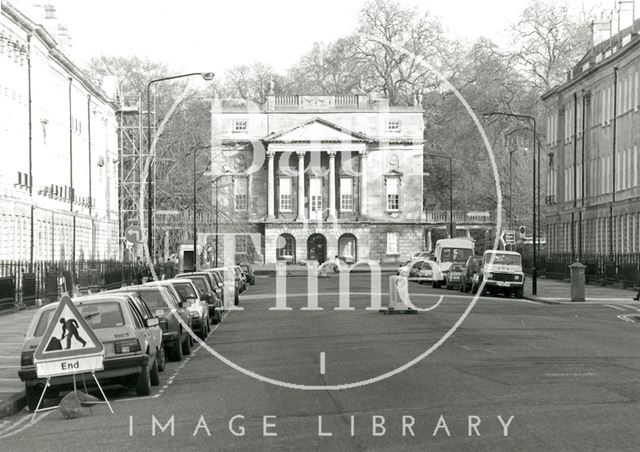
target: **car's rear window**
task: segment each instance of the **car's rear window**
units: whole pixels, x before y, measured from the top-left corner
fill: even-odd
[[[124,320],[120,304],[115,302],[105,302],[103,303],[94,303],[77,306],[78,309],[92,329],[97,329],[118,327],[124,325]],[[54,308],[43,312],[39,320],[34,333],[34,337],[41,337],[44,333],[50,321],[51,317],[55,311]]]
[[[190,283],[174,283],[174,286],[182,299],[183,302],[186,302],[187,298],[198,298]]]
[[[196,277],[192,278],[189,278],[196,286],[203,293],[208,291],[206,284],[203,278],[201,277]]]
[[[223,279],[220,274],[216,271],[215,272],[211,272],[217,284],[223,283]]]
[[[158,309],[164,309],[171,308],[171,302],[169,298],[171,296],[167,294],[167,300],[164,299],[162,292],[158,291],[143,291],[139,293],[140,297],[144,302],[152,311],[157,308]]]

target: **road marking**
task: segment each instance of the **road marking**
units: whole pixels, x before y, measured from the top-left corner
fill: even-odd
[[[548,377],[591,377],[596,375],[595,373],[591,372],[570,372],[566,373],[544,373],[543,376]]]
[[[637,315],[633,314],[635,315],[622,315],[616,316],[620,319],[626,322],[635,324],[636,323]]]
[[[0,439],[6,438],[15,434],[19,433],[28,428],[33,426],[52,413],[54,411],[49,411],[39,415],[32,423],[27,423],[21,427],[17,429],[16,428],[32,417],[31,413],[27,414],[23,417],[12,424],[7,428],[0,432]]]
[[[325,352],[321,352],[320,355],[320,374],[323,375],[325,374]]]
[[[604,305],[604,306],[621,311],[625,311],[625,309],[618,306],[610,305]]]

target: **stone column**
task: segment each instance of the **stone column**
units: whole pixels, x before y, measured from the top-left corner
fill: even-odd
[[[358,216],[361,220],[366,214],[366,174],[367,150],[362,150],[364,151],[359,151],[360,158],[359,165],[359,178],[360,184],[358,196],[359,196],[359,200],[358,205],[359,209]]]
[[[305,200],[305,180],[304,175],[305,171],[304,164],[305,151],[297,151],[298,159],[298,213],[296,221],[306,221],[304,208]]]
[[[329,159],[329,213],[328,220],[336,220],[336,197],[335,174],[335,161],[336,151],[328,151]]]
[[[274,208],[275,198],[274,171],[274,160],[275,152],[271,151],[267,151],[268,163],[268,182],[267,205],[267,221],[273,221],[275,218],[274,214],[275,210]],[[252,192],[248,192],[250,196]]]

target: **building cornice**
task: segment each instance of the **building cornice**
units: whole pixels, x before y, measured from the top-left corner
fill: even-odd
[[[604,68],[615,64],[637,48],[640,44],[640,38],[637,36],[633,36],[631,40],[622,47],[616,46],[617,50],[608,57],[592,65],[588,69],[581,72],[576,76],[564,83],[553,87],[543,94],[541,96],[541,100],[546,101],[555,95],[568,90],[574,86],[579,84]]]
[[[2,14],[27,33],[35,36],[42,42],[52,59],[56,62],[78,81],[90,93],[108,105],[115,111],[117,107],[116,103],[111,99],[97,86],[58,48],[58,44],[54,38],[43,26],[35,23],[13,5],[6,1],[1,1],[0,13]]]

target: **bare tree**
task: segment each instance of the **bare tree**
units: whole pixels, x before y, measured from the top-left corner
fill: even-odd
[[[565,73],[583,57],[591,46],[590,24],[588,18],[589,13],[584,10],[577,14],[571,13],[567,3],[563,3],[538,0],[532,0],[524,11],[518,23],[512,28],[514,47],[513,55],[532,84],[541,92],[548,90],[555,85],[561,83],[565,80]]]

